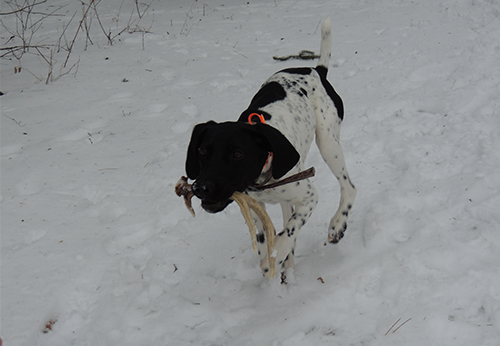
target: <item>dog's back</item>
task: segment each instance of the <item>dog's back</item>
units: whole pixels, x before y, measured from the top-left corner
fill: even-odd
[[[247,121],[248,115],[255,112],[263,114],[266,119],[266,123],[278,129],[291,143],[300,155],[300,159],[296,166],[286,174],[291,175],[304,169],[304,163],[312,141],[315,138],[322,157],[340,183],[341,199],[337,211],[331,220],[329,226],[328,241],[335,244],[342,238],[347,227],[348,215],[356,195],[356,189],[350,179],[346,169],[343,151],[340,142],[340,129],[344,114],[343,102],[327,79],[328,68],[331,57],[332,44],[331,29],[331,22],[328,17],[322,25],[320,56],[318,64],[315,68],[308,67],[290,68],[277,72],[266,81],[252,100],[248,109],[240,116],[239,121]]]

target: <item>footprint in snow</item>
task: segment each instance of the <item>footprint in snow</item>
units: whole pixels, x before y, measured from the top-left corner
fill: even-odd
[[[158,104],[153,104],[148,106],[146,117],[153,118],[159,117],[169,106],[168,104],[164,103],[160,103]]]
[[[108,124],[104,120],[100,120],[85,125],[81,128],[71,132],[59,138],[59,141],[74,141],[85,140],[89,144],[95,144],[101,141],[104,137],[99,130]]]
[[[191,116],[195,116],[199,115],[199,111],[196,105],[190,104],[191,105],[186,105],[182,107],[181,111],[185,114]]]

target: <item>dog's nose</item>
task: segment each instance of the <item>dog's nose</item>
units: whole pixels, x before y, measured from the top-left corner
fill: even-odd
[[[206,182],[201,182],[195,181],[192,186],[193,191],[196,196],[201,199],[204,199],[210,195],[210,194],[214,189],[214,184],[208,181]]]

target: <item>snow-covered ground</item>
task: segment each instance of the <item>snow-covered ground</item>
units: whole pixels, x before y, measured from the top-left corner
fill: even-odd
[[[14,73],[19,62],[3,60],[1,72],[1,295],[1,336],[5,345],[382,345],[500,345],[500,6],[497,0],[381,1],[344,0],[154,1],[141,22],[151,33],[125,33],[110,47],[94,20],[93,44],[85,50],[81,34],[71,58],[80,60],[76,76],[69,74],[48,85],[32,77],[46,75],[44,63],[34,55],[23,56],[21,73]],[[185,153],[191,129],[199,121],[236,119],[264,80],[276,70],[315,62],[274,62],[272,56],[319,49],[319,24],[328,15],[333,23],[333,54],[328,77],[344,100],[346,115],[341,134],[348,167],[358,192],[346,236],[338,245],[325,245],[328,223],[338,204],[338,185],[314,148],[307,163],[317,168],[316,183],[321,192],[319,206],[299,236],[293,283],[281,286],[278,279],[267,282],[262,278],[246,227],[237,205],[215,215],[207,214],[195,203],[197,214],[194,220],[172,189],[184,170]],[[63,17],[49,17],[37,34],[38,40],[55,38],[80,3],[65,8]],[[100,4],[102,21],[114,21],[120,7],[122,22],[135,7],[132,1],[108,0]],[[271,216],[279,217],[279,209],[270,208]],[[9,39],[2,29],[2,45]],[[65,55],[56,56],[59,66]]]

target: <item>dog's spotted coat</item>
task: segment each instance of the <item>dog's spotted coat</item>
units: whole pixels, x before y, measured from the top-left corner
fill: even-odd
[[[250,106],[241,115],[237,122],[217,124],[213,122],[197,125],[192,135],[186,166],[189,178],[196,180],[193,186],[194,192],[202,201],[202,206],[210,212],[217,212],[225,208],[229,196],[235,191],[244,191],[263,205],[280,203],[283,214],[283,228],[275,237],[275,260],[282,273],[282,279],[287,268],[293,267],[295,246],[298,233],[310,217],[318,201],[318,193],[313,183],[308,179],[270,189],[260,190],[252,188],[252,183],[259,183],[266,179],[272,170],[272,182],[304,170],[305,159],[314,137],[323,158],[339,182],[341,193],[340,204],[329,225],[328,242],[337,243],[344,235],[347,225],[348,216],[356,195],[356,189],[351,182],[345,165],[344,156],[339,140],[341,122],[344,114],[342,101],[326,78],[331,51],[331,25],[328,18],[323,24],[320,58],[317,68],[306,67],[286,69],[276,73],[267,80],[252,100]],[[268,278],[269,266],[262,223],[254,216],[258,229],[257,240],[262,272]],[[292,147],[283,150],[281,144],[274,144],[274,134],[269,134],[270,129],[266,126],[272,127],[284,136]],[[238,142],[247,135],[251,137],[246,142],[255,140],[255,153],[241,150]],[[221,166],[227,165],[226,171],[241,171],[241,177],[230,175],[226,178],[231,189],[217,181],[224,173]],[[248,116],[253,113],[263,114],[266,124],[248,125]],[[241,155],[251,156],[252,165],[244,169],[235,168],[234,163],[243,165]],[[274,156],[268,157],[262,143],[270,140]],[[258,166],[254,178],[243,178],[252,166]],[[259,140],[260,134],[251,132],[261,130],[266,135]],[[285,172],[278,173],[279,167],[287,167]],[[284,159],[292,162],[282,163]],[[231,136],[231,132],[240,134]]]

